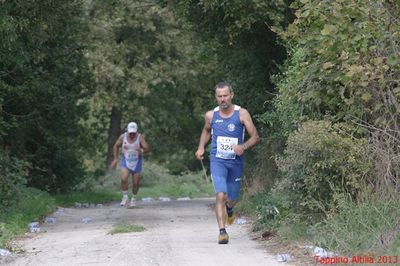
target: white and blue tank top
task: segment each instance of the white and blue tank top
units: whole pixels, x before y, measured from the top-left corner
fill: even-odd
[[[141,157],[141,156],[138,151],[140,148],[140,139],[141,135],[139,133],[135,141],[133,143],[129,143],[127,133],[125,133],[123,138],[122,149],[123,158],[126,162],[126,166],[131,169],[135,169],[138,162]]]
[[[213,116],[211,120],[211,148],[210,157],[211,161],[220,161],[235,164],[239,164],[243,163],[243,156],[239,156],[235,154],[232,146],[242,144],[244,140],[245,128],[242,122],[241,124],[239,110],[240,112],[240,106],[235,105],[233,114],[229,118],[221,117],[219,111],[219,107],[214,108]]]

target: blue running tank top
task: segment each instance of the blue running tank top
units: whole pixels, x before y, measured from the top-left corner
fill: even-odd
[[[240,106],[235,105],[233,114],[228,118],[221,117],[219,111],[219,107],[214,108],[213,116],[211,122],[211,143],[210,160],[216,162],[218,161],[226,163],[235,164],[239,164],[243,163],[243,156],[239,156],[234,153],[233,149],[233,145],[238,145],[243,143],[244,139],[245,129],[244,125],[240,122],[240,113],[239,115]]]

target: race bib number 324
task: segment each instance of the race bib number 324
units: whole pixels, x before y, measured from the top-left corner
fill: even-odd
[[[233,150],[233,146],[238,144],[238,138],[234,138],[221,136],[218,136],[217,139],[217,150],[216,157],[224,159],[235,159],[236,157],[236,155]]]

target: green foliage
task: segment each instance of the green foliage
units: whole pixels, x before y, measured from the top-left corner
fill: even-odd
[[[215,58],[218,63],[214,67],[213,83],[223,80],[229,81],[233,86],[236,95],[235,102],[249,109],[250,113],[256,114],[265,112],[265,101],[273,98],[274,88],[271,83],[269,76],[277,71],[276,63],[282,62],[285,56],[284,48],[276,43],[276,34],[270,30],[270,25],[285,26],[289,19],[289,10],[286,1],[266,1],[262,0],[240,1],[228,1],[218,0],[206,1],[187,0],[183,1],[167,1],[172,4],[178,16],[189,22],[191,30],[195,32],[200,41],[199,46],[205,46],[200,51],[208,58]]]
[[[186,171],[195,160],[194,155],[187,156],[197,143],[203,121],[202,114],[207,110],[204,106],[212,102],[212,88],[214,84],[207,79],[214,76],[215,58],[205,57],[199,52],[204,48],[198,46],[185,24],[179,24],[170,9],[154,3],[125,1],[106,2],[102,1],[91,1],[88,5],[88,11],[91,22],[91,48],[88,55],[96,80],[96,92],[90,100],[91,117],[83,123],[91,129],[93,138],[100,139],[102,144],[96,145],[97,153],[91,155],[98,162],[102,162],[107,143],[110,109],[116,107],[123,113],[120,128],[124,128],[127,122],[133,120],[139,122],[140,132],[144,133],[152,149],[151,157],[164,163],[174,172]],[[169,158],[172,154],[176,154],[174,161]]]
[[[197,173],[188,173],[177,176],[174,176],[167,173],[162,174],[159,178],[160,182],[155,185],[150,187],[145,185],[147,181],[143,180],[144,185],[140,192],[140,198],[150,196],[155,198],[164,197],[178,198],[181,197],[205,197],[214,195],[214,189],[211,183],[207,183],[203,176],[201,171]],[[153,182],[152,179],[157,177],[153,175],[146,175],[144,178],[148,179],[148,182]],[[158,172],[158,176],[162,173]]]
[[[233,42],[240,38],[242,34],[246,35],[253,30],[255,25],[262,23],[265,25],[287,25],[289,17],[288,12],[287,2],[283,1],[270,1],[260,0],[242,1],[238,0],[234,1],[210,0],[204,1],[186,0],[184,1],[176,1],[175,7],[180,15],[185,17],[195,25],[196,25],[203,35],[210,35],[212,36],[219,35],[222,41],[227,42]]]
[[[26,232],[28,228],[28,224],[34,221],[40,221],[45,216],[55,210],[55,201],[48,193],[32,188],[20,188],[19,194],[21,195],[20,200],[5,212],[0,212],[0,247],[7,247],[10,240],[17,235],[20,235]]]
[[[2,1],[0,14],[0,36],[2,40],[0,47],[0,145],[13,156],[27,162],[28,178],[28,184],[52,192],[68,190],[78,182],[83,173],[80,161],[80,152],[83,145],[79,136],[84,134],[78,123],[80,118],[85,115],[85,105],[79,103],[80,99],[85,97],[89,93],[88,86],[90,79],[84,57],[85,25],[82,14],[82,2],[78,0],[63,2],[30,0],[26,1]]]
[[[280,239],[284,239],[286,241],[311,239],[309,226],[322,219],[320,215],[313,215],[303,213],[297,209],[294,203],[298,200],[294,194],[287,191],[280,191],[275,189],[257,193],[252,195],[246,194],[244,195],[235,211],[244,212],[253,218],[252,229],[255,232],[262,232],[262,234],[271,234],[271,236],[278,235]]]
[[[279,32],[279,36],[285,41],[290,52],[290,56],[286,63],[283,75],[273,78],[279,89],[279,94],[275,101],[276,113],[267,113],[261,116],[262,121],[282,127],[276,134],[286,136],[303,121],[309,119],[313,120],[324,119],[328,116],[331,121],[349,121],[367,129],[364,136],[369,137],[370,149],[373,159],[375,180],[378,190],[386,191],[386,187],[397,186],[399,174],[396,149],[391,148],[398,145],[399,97],[398,81],[400,76],[399,51],[399,38],[400,30],[398,1],[362,1],[344,0],[329,2],[317,1],[295,1],[292,6],[295,10],[296,18],[285,32]],[[389,160],[386,154],[391,154]]]
[[[304,54],[299,49],[295,54],[291,54],[289,58],[285,63],[283,69],[287,69],[285,73],[273,75],[271,81],[277,84],[280,91],[270,102],[271,103],[268,111],[262,114],[257,115],[255,120],[259,122],[259,128],[263,138],[260,144],[256,149],[256,153],[251,163],[255,165],[252,168],[256,170],[252,173],[252,179],[257,179],[263,181],[263,188],[270,188],[275,179],[279,177],[277,170],[275,159],[276,154],[282,154],[288,135],[295,130],[300,122],[307,118],[303,114],[303,104],[296,95],[292,95],[293,89],[302,78],[299,74],[302,67],[300,63],[304,58]]]
[[[116,234],[125,233],[138,232],[142,232],[146,230],[143,226],[133,225],[135,224],[122,223],[118,223],[120,224],[116,224],[113,229],[108,233],[112,235]]]
[[[365,1],[343,0],[330,2],[315,0],[311,1],[295,1],[292,6],[295,10],[296,18],[286,31],[279,34],[287,43],[293,57],[285,77],[278,85],[282,97],[281,103],[293,104],[299,112],[297,116],[305,115],[314,118],[327,114],[334,115],[336,119],[358,117],[385,127],[388,121],[392,121],[392,116],[398,108],[398,86],[397,81],[399,77],[399,45],[400,23],[398,23],[399,6],[393,1]],[[391,101],[387,102],[388,97]]]
[[[13,157],[11,157],[7,154],[0,151],[0,213],[5,212],[8,208],[17,203],[18,199],[19,192],[18,187],[26,183],[26,167],[23,162]]]
[[[137,196],[139,199],[147,197],[152,197],[157,200],[160,197],[169,197],[173,198],[186,197],[206,197],[214,195],[214,189],[210,181],[208,184],[205,180],[202,172],[186,172],[179,175],[174,175],[165,167],[156,162],[148,161],[144,161],[143,170],[140,182],[140,188]],[[111,191],[109,199],[115,199],[115,194],[119,200],[120,196],[120,185],[119,170],[110,171],[110,174],[102,177],[92,184],[92,191],[96,192],[96,194],[105,190]],[[68,202],[75,202],[72,198]],[[131,188],[131,180],[129,180],[130,186]]]
[[[208,85],[210,89],[204,89],[198,86],[193,79],[189,79],[194,83],[187,81],[177,81],[175,85],[167,84],[161,84],[150,87],[150,94],[142,99],[140,102],[148,108],[145,120],[149,122],[146,123],[146,137],[150,142],[152,149],[152,158],[160,162],[168,168],[172,174],[179,174],[186,171],[198,169],[198,163],[194,155],[194,149],[198,146],[198,141],[204,122],[203,115],[207,109],[205,108],[213,101],[212,84]],[[159,103],[162,98],[163,104]]]
[[[364,220],[371,216],[380,217],[384,214],[368,212],[364,217],[356,212],[367,206],[358,206],[357,193],[363,192],[384,194],[398,188],[398,150],[393,147],[398,147],[399,96],[398,92],[399,68],[399,1],[355,1],[351,0],[323,1],[316,0],[306,1],[300,0],[293,3],[296,18],[286,31],[277,30],[278,34],[286,43],[289,55],[282,74],[274,77],[279,93],[274,102],[276,113],[266,113],[260,117],[264,122],[280,128],[274,131],[278,136],[290,136],[285,154],[277,162],[284,178],[278,184],[273,195],[280,196],[288,192],[292,194],[292,212],[309,213],[322,210],[331,215],[337,211],[338,215],[337,220],[328,218],[334,230],[328,228],[328,234],[322,229],[317,233],[326,239],[320,242],[349,254],[351,251],[365,250],[375,236],[365,233],[374,221],[366,227],[355,225],[369,222]],[[351,130],[338,130],[338,126],[331,126],[325,122],[308,122],[303,125],[304,121],[326,119],[334,122],[343,121],[350,121],[365,128],[364,132]],[[375,191],[362,185],[367,175]],[[384,226],[393,227],[397,222],[392,220]],[[343,203],[347,206],[342,214]],[[291,132],[299,126],[299,131]]]
[[[58,194],[54,196],[55,201],[57,205],[62,206],[68,206],[66,207],[74,206],[75,202],[82,203],[88,203],[90,204],[103,203],[120,200],[120,193],[113,191],[109,191],[104,189],[102,190],[91,191],[73,192],[62,194]]]
[[[256,219],[253,225],[253,230],[258,231],[262,230],[266,228],[269,230],[275,230],[280,227],[282,222],[287,216],[290,211],[289,199],[284,200],[278,196],[269,192],[267,193],[261,193],[254,196],[254,198],[258,198],[258,203],[256,204],[255,211]],[[290,197],[290,195],[286,193],[285,197]]]
[[[305,53],[302,49],[299,49],[290,54],[283,67],[285,70],[283,73],[272,76],[272,81],[278,85],[279,93],[272,102],[274,106],[274,110],[271,112],[267,112],[259,116],[259,120],[268,125],[274,130],[269,134],[273,134],[273,138],[277,138],[286,137],[297,128],[298,123],[302,122],[306,117],[304,114],[304,108],[305,108],[301,93],[297,91],[298,83],[304,79],[303,62],[306,56]],[[319,113],[314,115],[313,117],[320,117]],[[306,115],[311,116],[311,113]]]
[[[366,143],[365,139],[359,139],[352,137],[354,131],[349,127],[343,124],[336,125],[332,125],[327,121],[310,121],[302,124],[298,131],[294,132],[289,136],[284,155],[279,157],[277,161],[279,170],[281,171],[283,179],[278,184],[277,191],[283,191],[292,193],[294,198],[293,205],[300,210],[307,212],[316,212],[332,210],[337,206],[337,197],[344,196],[355,199],[363,184],[363,179],[370,170],[371,166],[370,162],[365,159]]]
[[[271,74],[279,72],[277,65],[283,61],[286,55],[286,50],[276,41],[276,34],[272,31],[270,26],[275,26],[281,28],[286,26],[291,18],[289,9],[286,1],[268,1],[262,0],[240,1],[225,1],[219,0],[205,1],[185,0],[183,1],[165,1],[172,5],[173,9],[179,18],[189,25],[189,29],[195,33],[197,43],[196,48],[201,57],[215,63],[210,65],[212,75],[204,76],[204,78],[210,81],[209,90],[202,90],[202,94],[213,94],[212,88],[217,82],[224,80],[231,83],[235,93],[234,102],[248,109],[256,118],[257,114],[269,113],[275,108],[270,102],[275,96],[276,90],[270,79]],[[273,163],[268,154],[264,154],[260,150],[257,160],[253,160],[254,153],[249,155],[246,169],[248,173],[247,178],[252,185],[253,169],[257,170],[257,178],[266,179],[263,173],[267,172],[273,175],[274,170],[258,167],[262,164],[269,168]],[[265,142],[271,143],[270,124],[264,127],[265,119],[254,119],[261,135],[266,136]],[[198,114],[194,113],[193,122],[203,121]],[[266,146],[264,150],[271,150],[271,146]],[[191,145],[196,148],[196,143]],[[211,109],[212,105],[207,106]]]
[[[317,224],[314,228],[314,240],[317,244],[330,250],[336,252],[342,256],[352,256],[355,254],[369,254],[372,256],[378,256],[399,254],[400,248],[400,225],[399,221],[400,213],[398,207],[400,203],[398,195],[393,194],[380,198],[375,196],[367,195],[361,200],[356,202],[343,199],[339,202],[339,212],[330,214],[324,222]]]
[[[186,47],[181,43],[185,41],[183,34],[179,29],[171,13],[166,9],[156,4],[145,4],[140,2],[124,1],[114,1],[109,3],[102,1],[90,1],[88,7],[89,18],[92,22],[90,40],[91,46],[88,55],[97,83],[96,93],[93,97],[93,108],[101,108],[110,110],[113,105],[117,106],[127,114],[133,112],[126,121],[137,115],[143,116],[144,106],[139,107],[138,98],[147,95],[150,87],[165,82],[173,82],[173,78],[182,70],[180,60],[190,47]]]
[[[247,193],[251,195],[270,189],[274,184],[276,179],[279,178],[279,173],[277,168],[275,159],[276,155],[282,153],[284,148],[285,142],[272,135],[272,131],[268,131],[268,136],[262,138],[261,143],[252,149],[246,152],[245,159],[245,166],[244,173],[245,177],[243,185],[244,193]]]

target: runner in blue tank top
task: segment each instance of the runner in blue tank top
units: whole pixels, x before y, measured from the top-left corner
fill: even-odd
[[[232,89],[228,83],[222,82],[215,85],[215,95],[218,105],[215,109],[205,113],[205,123],[200,138],[198,148],[195,155],[200,160],[204,159],[205,146],[211,138],[210,166],[213,183],[216,194],[216,215],[219,228],[218,244],[227,244],[229,240],[225,225],[234,223],[235,217],[232,209],[237,203],[239,199],[240,188],[243,171],[243,155],[246,150],[254,146],[259,142],[259,138],[257,130],[248,111],[236,105],[232,104],[232,99],[234,95]],[[245,131],[247,131],[249,138],[244,142]]]

